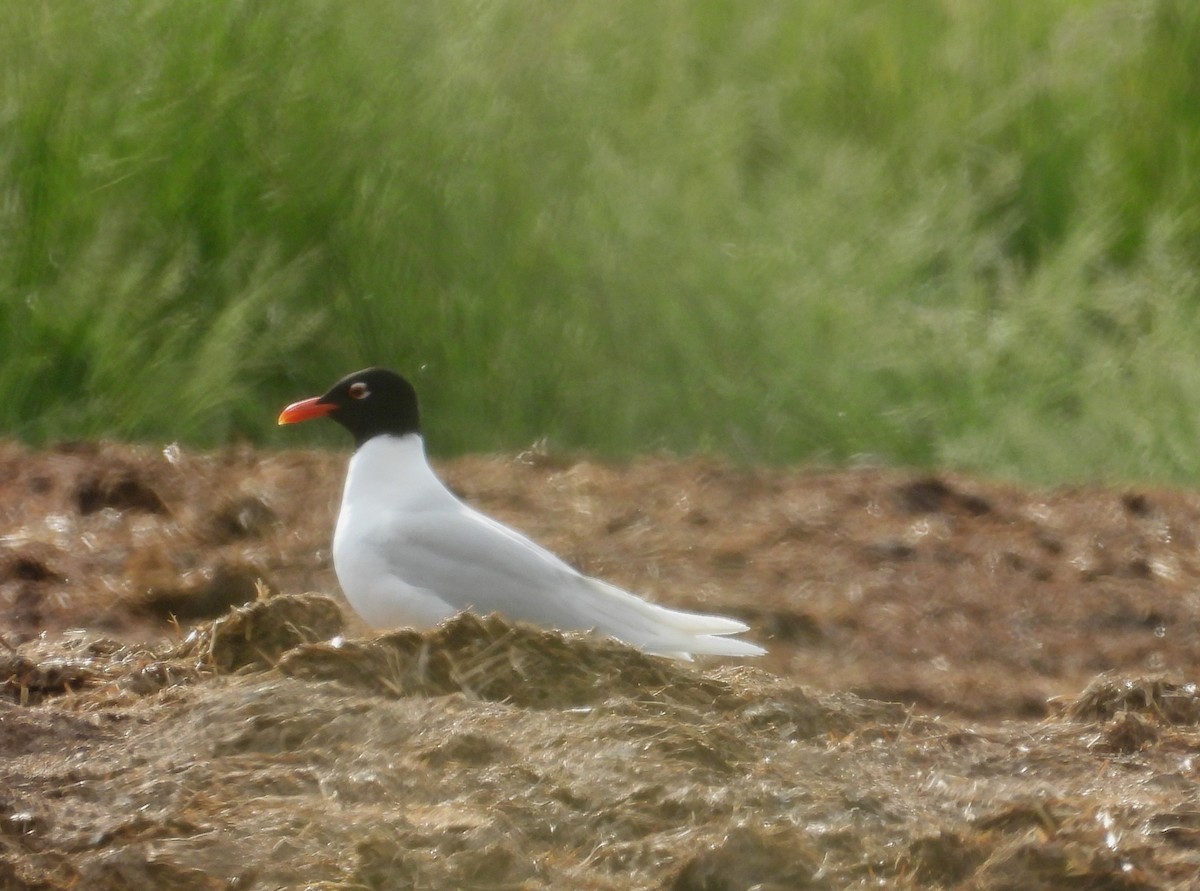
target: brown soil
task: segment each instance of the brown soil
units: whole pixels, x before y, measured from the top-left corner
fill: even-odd
[[[472,503],[525,531],[582,568],[667,604],[743,617],[771,654],[759,660],[674,664],[606,641],[464,616],[430,632],[371,633],[343,608],[327,551],[345,455],[312,452],[190,451],[81,443],[40,452],[0,443],[0,682],[0,889],[666,888],[681,891],[806,888],[1190,888],[1200,883],[1200,695],[1191,683],[1200,652],[1200,494],[1139,488],[1036,491],[959,476],[882,470],[743,470],[709,460],[646,458],[623,467],[536,454],[444,462],[443,476]]]

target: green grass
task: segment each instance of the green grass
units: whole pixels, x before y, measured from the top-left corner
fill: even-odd
[[[1033,480],[1196,480],[1200,395],[1200,6],[1185,0],[1019,2],[831,0],[398,3],[71,0],[6,4],[0,12],[0,432],[32,441],[101,436],[211,444],[242,438],[271,445],[342,442],[333,430],[274,429],[277,408],[367,363],[410,372],[423,394],[433,451],[516,449],[545,436],[553,446],[619,456],[655,449],[718,451],[749,462],[844,461],[864,455],[911,466],[953,466]]]

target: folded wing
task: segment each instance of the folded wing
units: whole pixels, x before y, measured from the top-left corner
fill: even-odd
[[[652,604],[613,585],[583,575],[528,538],[458,502],[454,508],[398,515],[375,529],[387,569],[407,585],[433,592],[456,610],[470,609],[481,614],[499,612],[510,618],[561,629],[595,630],[656,654],[687,658],[692,654],[749,656],[766,652],[758,645],[727,637],[749,630],[745,624],[728,618],[679,611]]]

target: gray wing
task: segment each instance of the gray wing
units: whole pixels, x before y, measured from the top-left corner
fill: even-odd
[[[432,592],[456,610],[470,609],[481,614],[500,612],[509,618],[560,629],[597,630],[653,652],[687,657],[687,652],[753,656],[764,651],[752,644],[723,637],[747,630],[745,624],[727,618],[679,611],[655,605],[608,583],[582,575],[552,553],[521,534],[460,503],[451,510],[446,508],[406,515],[389,525],[384,538],[389,543],[384,555],[388,570],[407,584]]]
[[[397,517],[382,530],[379,542],[388,570],[406,584],[433,592],[456,610],[471,609],[480,614],[500,612],[513,619],[562,628],[586,628],[570,597],[587,580],[562,560],[524,536],[460,503],[454,506]]]

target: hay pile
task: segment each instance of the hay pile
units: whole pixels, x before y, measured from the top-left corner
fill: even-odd
[[[406,631],[346,640],[336,603],[319,595],[265,598],[234,610],[173,643],[138,648],[86,634],[28,642],[0,655],[7,699],[1,709],[0,887],[18,889],[249,889],[669,888],[678,891],[847,887],[1160,888],[1195,877],[1199,806],[1184,754],[1200,740],[1193,723],[1173,722],[1161,708],[1145,711],[1159,729],[1132,754],[1107,744],[1106,723],[1131,710],[1092,690],[1044,724],[979,726],[916,716],[903,707],[841,695],[820,695],[752,668],[684,666],[583,635],[564,635],[465,614],[426,634]],[[1175,702],[1171,716],[1198,708],[1194,689],[1158,687]]]

